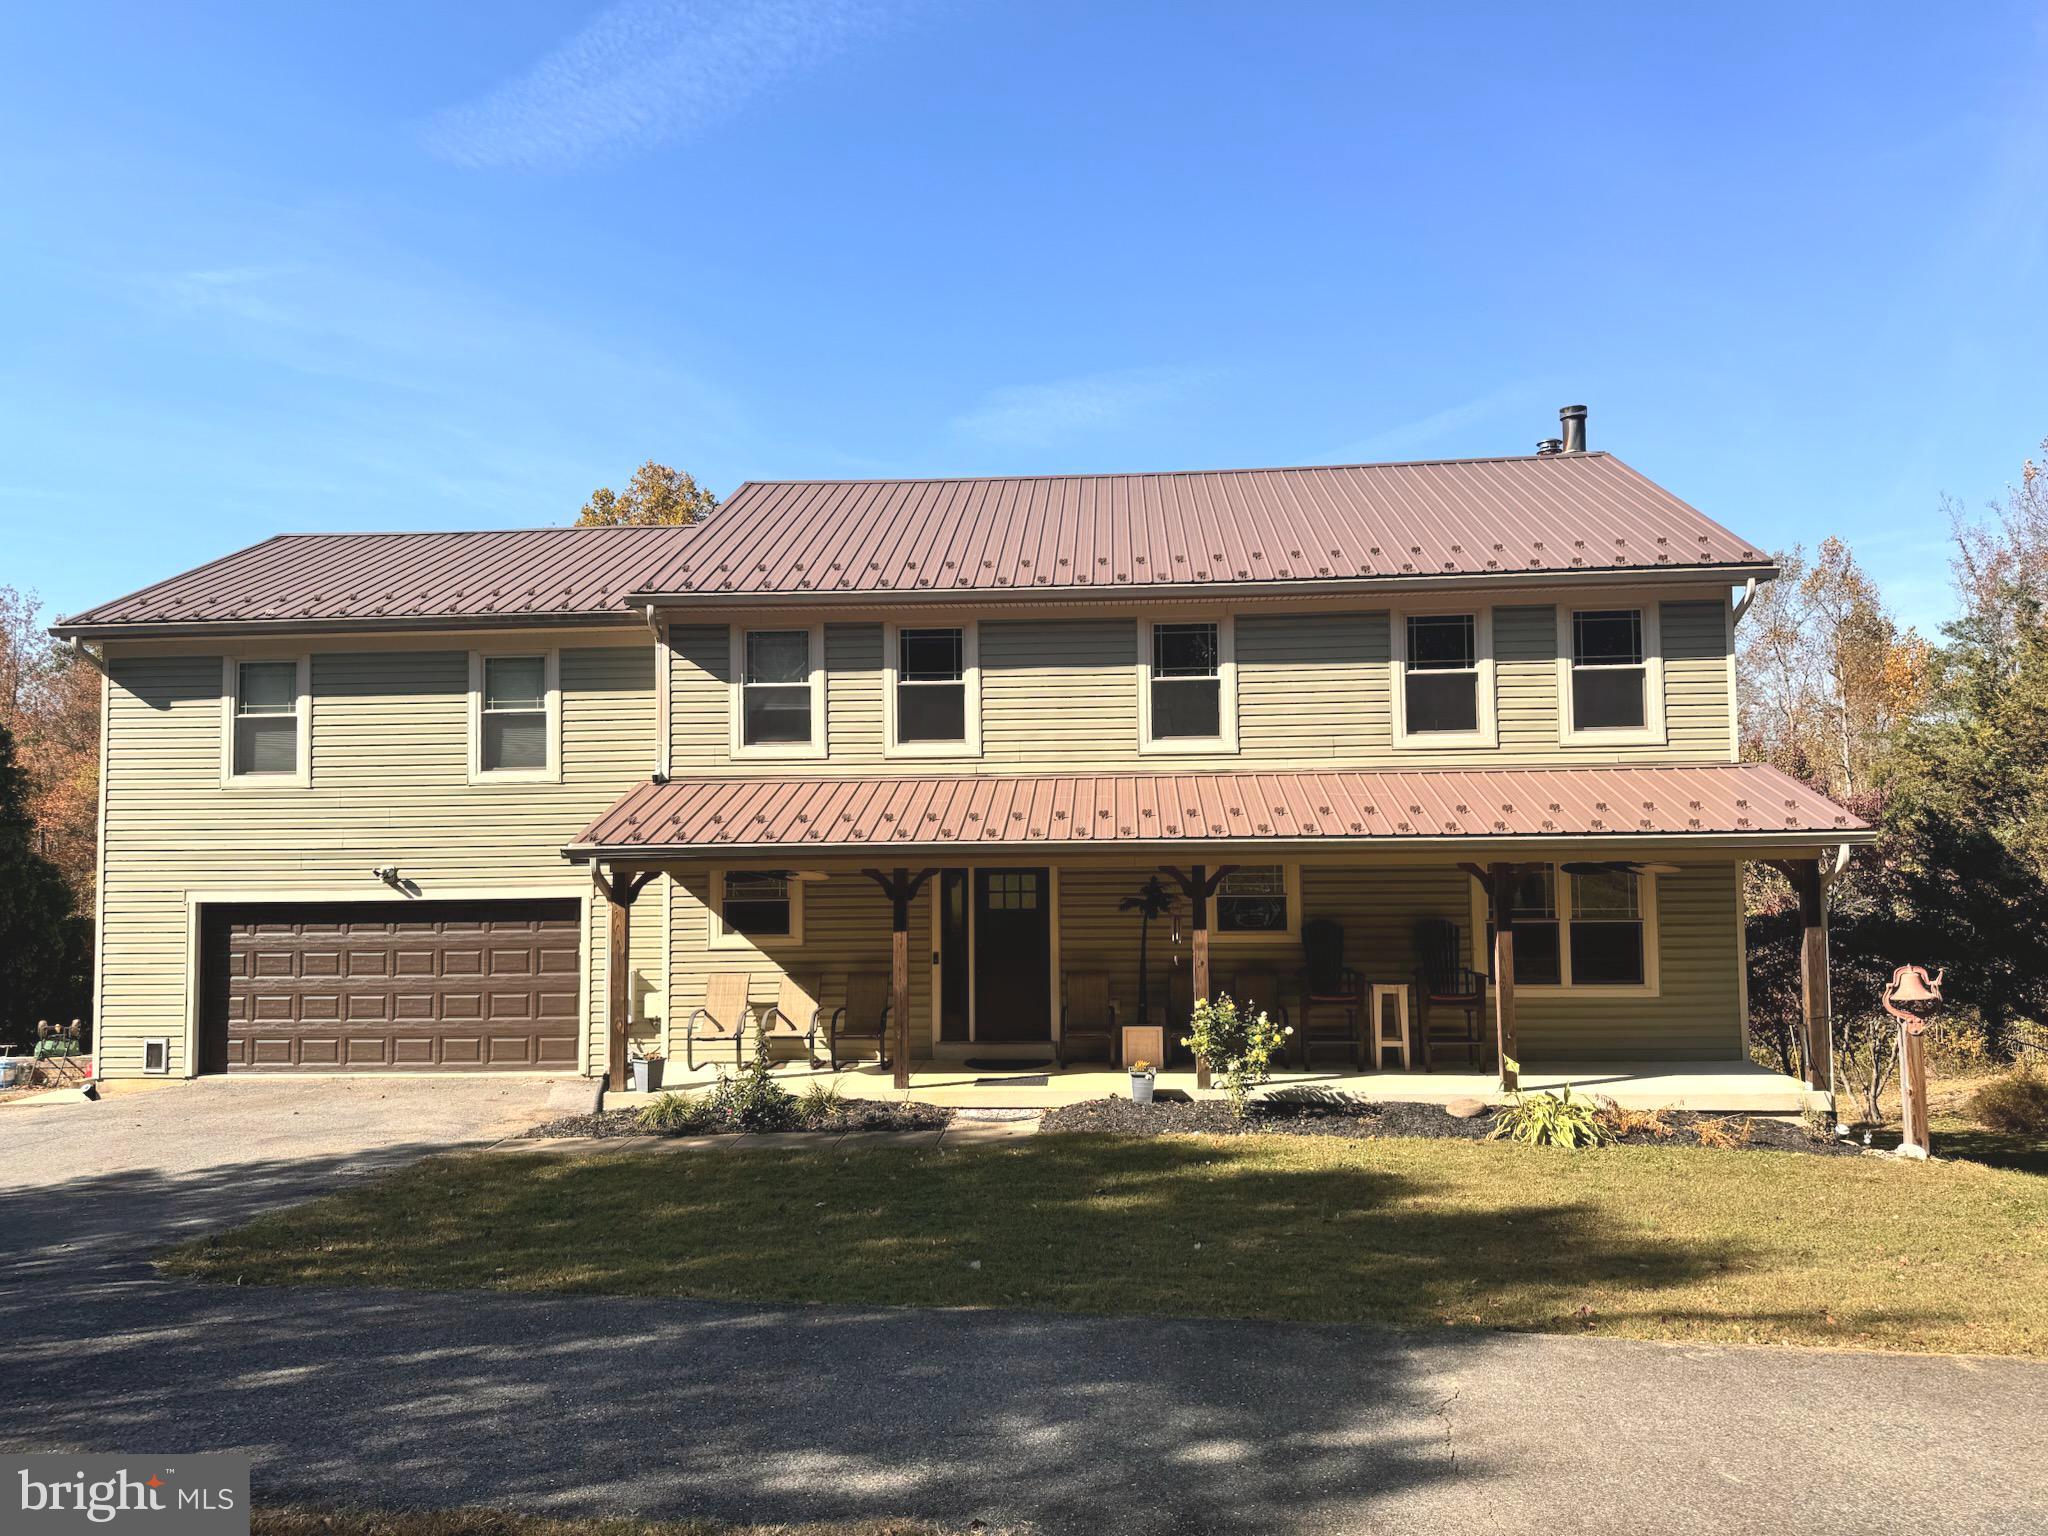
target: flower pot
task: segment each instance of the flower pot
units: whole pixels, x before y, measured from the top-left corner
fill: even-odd
[[[1138,1074],[1134,1073],[1130,1077],[1130,1088],[1132,1101],[1141,1104],[1153,1103],[1156,1079],[1153,1073]]]
[[[630,1062],[632,1086],[634,1092],[645,1093],[657,1091],[662,1087],[663,1058],[638,1058]]]

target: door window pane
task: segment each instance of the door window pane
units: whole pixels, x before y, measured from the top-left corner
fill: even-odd
[[[486,657],[483,664],[482,731],[479,762],[484,771],[546,769],[548,761],[548,737],[546,707],[546,661],[543,656]]]
[[[1473,732],[1479,727],[1476,616],[1468,615],[1414,615],[1406,619],[1407,657],[1404,672],[1405,723],[1408,733]]]
[[[742,708],[742,739],[745,744],[800,744],[812,741],[810,666],[810,635],[808,631],[753,631],[746,634]]]
[[[966,741],[966,697],[963,632],[958,628],[899,630],[897,702],[897,732],[899,743]]]
[[[791,931],[790,888],[786,874],[780,871],[760,872],[735,872],[723,875],[722,920],[726,931],[753,937],[788,936]]]
[[[1211,739],[1221,737],[1220,629],[1213,623],[1154,624],[1151,694],[1151,734],[1154,739]]]
[[[1215,918],[1218,932],[1283,933],[1288,930],[1287,885],[1283,866],[1243,867],[1224,877],[1217,887],[1215,897]]]
[[[291,774],[297,772],[298,738],[298,665],[296,661],[246,662],[238,665],[233,752],[235,774]]]
[[[1582,611],[1573,615],[1572,713],[1575,730],[1641,728],[1646,722],[1646,675],[1641,610]]]

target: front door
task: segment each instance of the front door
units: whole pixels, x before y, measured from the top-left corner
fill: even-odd
[[[1051,924],[1049,871],[1038,869],[980,869],[975,872],[974,948],[975,952],[975,1039],[986,1042],[1049,1041],[1051,1004],[1050,965]]]

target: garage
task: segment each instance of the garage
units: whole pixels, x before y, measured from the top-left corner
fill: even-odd
[[[577,1070],[581,1018],[581,911],[575,900],[261,905],[202,908],[201,1065],[205,1072]]]

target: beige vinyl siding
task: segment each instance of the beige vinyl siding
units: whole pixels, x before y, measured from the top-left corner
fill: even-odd
[[[114,654],[107,717],[106,894],[100,1036],[110,1075],[139,1070],[143,1037],[169,1035],[175,1073],[184,1072],[187,1000],[194,959],[188,952],[188,892],[321,894],[328,899],[377,899],[372,867],[392,864],[430,900],[441,894],[565,895],[584,889],[588,876],[561,858],[560,847],[651,768],[655,744],[653,649],[647,646],[565,646],[561,652],[562,783],[469,784],[467,650],[312,651],[310,788],[221,788],[221,656]],[[591,1004],[588,1033],[601,1053],[604,986],[603,903],[594,901],[586,946]],[[660,903],[644,899],[634,918],[636,965],[655,988],[661,975]]]
[[[891,904],[875,883],[857,872],[836,872],[826,879],[803,882],[803,944],[771,940],[741,948],[709,948],[710,871],[703,869],[678,871],[671,903],[670,960],[673,998],[667,1032],[669,1053],[680,1060],[684,1050],[684,1031],[690,1012],[703,1004],[709,975],[738,971],[750,976],[749,1003],[773,1004],[782,975],[790,975],[809,986],[828,1014],[845,1002],[847,976],[857,972],[890,973],[892,959]],[[929,1056],[932,1031],[930,1006],[931,882],[910,907],[910,932],[913,1057]]]
[[[1240,752],[1151,756],[1138,751],[1138,619],[1106,617],[987,619],[979,621],[983,756],[920,762],[886,758],[883,735],[883,629],[879,623],[825,624],[829,757],[781,762],[731,761],[729,709],[730,641],[725,626],[686,626],[673,631],[672,709],[675,771],[792,775],[883,770],[894,773],[1008,773],[1070,770],[1456,766],[1477,764],[1728,760],[1730,738],[1724,603],[1687,601],[1662,604],[1668,745],[1561,746],[1556,605],[1501,606],[1493,609],[1500,747],[1398,752],[1392,742],[1390,622],[1387,610],[1241,615],[1235,621]]]

